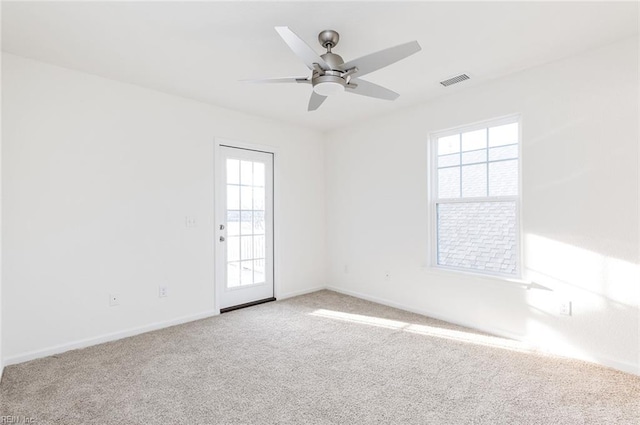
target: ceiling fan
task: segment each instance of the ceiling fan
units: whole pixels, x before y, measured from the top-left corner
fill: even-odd
[[[275,29],[292,50],[305,64],[312,71],[311,76],[274,78],[248,81],[259,83],[299,83],[312,84],[313,90],[308,106],[308,111],[313,111],[319,108],[327,97],[344,91],[355,94],[388,100],[395,100],[400,95],[388,89],[359,78],[365,75],[387,66],[418,52],[421,48],[417,41],[413,41],[389,48],[346,62],[338,55],[331,51],[338,43],[340,34],[333,30],[323,30],[318,36],[319,43],[328,51],[320,56],[306,43],[288,27],[280,26]]]

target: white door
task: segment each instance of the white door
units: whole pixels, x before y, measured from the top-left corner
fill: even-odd
[[[224,146],[220,146],[218,152],[216,184],[216,278],[218,305],[221,309],[272,299],[274,295],[273,274],[273,154],[259,151]]]

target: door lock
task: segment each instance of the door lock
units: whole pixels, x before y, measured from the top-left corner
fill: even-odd
[[[224,236],[220,236],[219,240],[221,241],[219,242],[224,242],[225,241],[225,237]]]

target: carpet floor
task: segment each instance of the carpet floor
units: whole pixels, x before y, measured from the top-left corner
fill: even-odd
[[[212,424],[600,424],[640,424],[640,377],[585,363],[532,352],[519,343],[329,291],[320,292],[236,311],[211,318],[8,367],[0,387],[0,414],[33,418],[36,424]]]

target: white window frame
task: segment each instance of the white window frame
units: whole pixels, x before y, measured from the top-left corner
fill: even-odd
[[[429,170],[428,176],[429,220],[429,268],[435,271],[445,271],[476,276],[501,278],[507,280],[522,281],[523,275],[522,219],[521,215],[522,195],[522,121],[520,113],[498,118],[486,120],[467,125],[434,132],[429,134],[428,158]],[[438,139],[448,136],[513,123],[518,123],[518,196],[494,196],[459,198],[449,198],[441,199],[437,198],[438,188],[438,172],[437,161],[438,157],[437,144]],[[516,263],[516,274],[511,274],[447,266],[438,264],[438,248],[437,205],[447,203],[490,202],[499,202],[508,201],[515,202],[516,208],[516,240],[518,257]]]

